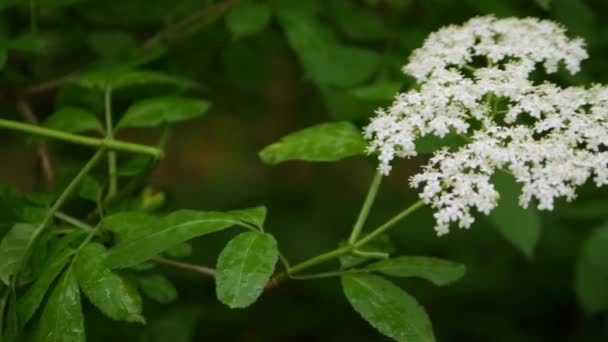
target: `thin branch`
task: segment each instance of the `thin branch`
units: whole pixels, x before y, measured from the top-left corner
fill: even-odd
[[[215,269],[207,267],[193,264],[180,262],[170,259],[165,258],[163,257],[157,256],[150,259],[152,262],[163,265],[200,274],[204,276],[211,277],[215,277]]]
[[[37,152],[40,163],[41,170],[46,184],[52,183],[54,179],[54,171],[50,160],[47,143],[42,142],[37,144]],[[33,111],[31,105],[24,98],[18,97],[16,105],[19,112],[24,119],[29,123],[33,125],[38,125],[39,121],[37,117]]]
[[[223,2],[209,6],[194,13],[173,25],[166,28],[143,41],[140,46],[145,49],[153,46],[161,42],[167,42],[175,39],[189,27],[193,26],[198,23],[210,23],[224,14],[240,0],[227,0]],[[71,72],[69,73],[47,81],[27,87],[23,91],[24,95],[30,96],[48,92],[60,87],[76,78],[80,72]]]
[[[159,32],[142,43],[142,47],[145,48],[152,46],[163,41],[169,41],[183,33],[183,31],[197,23],[207,23],[211,22],[226,12],[236,4],[239,0],[226,0],[226,1],[216,4],[210,6],[193,13],[189,16]]]

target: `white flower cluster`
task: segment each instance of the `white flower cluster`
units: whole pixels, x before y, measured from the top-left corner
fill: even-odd
[[[555,198],[564,197],[568,200],[575,198],[575,188],[592,178],[599,187],[608,183],[608,87],[603,86],[562,88],[548,82],[536,84],[528,78],[536,65],[542,63],[547,73],[555,72],[561,62],[572,74],[578,71],[582,60],[587,57],[582,39],[568,39],[563,28],[553,22],[531,18],[521,19],[486,16],[473,19],[461,26],[450,26],[430,35],[422,48],[415,50],[403,70],[418,79],[419,89],[400,94],[389,108],[379,110],[365,129],[369,153],[379,153],[380,171],[385,174],[390,173],[392,160],[396,157],[416,156],[416,139],[428,135],[443,137],[449,134],[460,135],[467,143],[454,151],[446,148],[436,152],[422,171],[411,179],[411,186],[422,188],[421,199],[436,209],[436,232],[441,235],[448,232],[450,224],[456,222],[460,227],[467,228],[474,222],[471,209],[487,214],[495,207],[499,196],[490,178],[499,169],[512,173],[522,188],[520,204],[526,208],[533,199],[538,201],[538,209],[552,210]]]

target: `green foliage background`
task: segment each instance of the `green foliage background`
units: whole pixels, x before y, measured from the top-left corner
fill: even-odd
[[[441,26],[462,22],[475,15],[530,16],[554,19],[587,41],[590,57],[575,77],[560,73],[553,78],[560,84],[608,83],[608,25],[608,2],[601,0],[337,0],[211,1],[189,0],[34,0],[35,21],[28,1],[0,0],[0,61],[7,57],[0,75],[0,112],[3,117],[20,119],[15,99],[26,95],[40,121],[67,104],[97,110],[104,101],[94,92],[70,84],[40,92],[32,87],[65,74],[131,62],[196,83],[187,95],[214,103],[207,116],[173,125],[166,144],[166,156],[151,177],[150,187],[167,195],[167,209],[227,210],[264,204],[269,208],[266,229],[274,235],[290,260],[301,260],[330,249],[348,234],[373,174],[374,160],[354,157],[335,163],[287,162],[275,167],[262,164],[257,152],[291,132],[332,119],[363,125],[376,107],[389,104],[395,92],[414,84],[398,71],[413,48],[420,46],[425,36]],[[407,255],[432,255],[467,264],[466,276],[450,287],[430,287],[420,280],[398,280],[427,308],[438,341],[608,341],[608,298],[608,259],[605,228],[595,229],[608,219],[608,191],[589,186],[582,189],[575,204],[563,204],[553,213],[541,213],[542,230],[537,244],[516,248],[499,232],[524,227],[530,220],[499,213],[503,227],[495,229],[492,218],[480,218],[470,231],[455,230],[445,237],[436,238],[429,208],[418,212],[391,232],[395,249]],[[248,310],[232,310],[216,300],[213,280],[158,265],[180,293],[175,301],[170,285],[156,295],[172,303],[162,305],[144,297],[145,326],[111,321],[83,300],[88,341],[386,341],[351,309],[336,279],[287,282],[264,296]],[[46,189],[39,171],[34,139],[2,131],[0,180],[26,193]],[[380,223],[417,199],[407,185],[407,180],[426,157],[401,162],[385,182],[369,223]],[[183,260],[211,266],[233,232],[222,232],[192,242],[192,254]],[[54,142],[49,146],[59,185],[73,164],[85,159],[89,150]],[[115,96],[116,113],[127,112],[133,98],[167,95],[164,86],[130,89]],[[142,129],[149,121],[131,117],[132,127],[119,132],[124,139],[153,143],[163,134],[162,129]],[[0,206],[0,235],[4,235],[15,219],[19,197],[4,189]],[[576,274],[581,254],[601,264],[581,276]],[[174,30],[182,19],[201,12],[193,24]],[[95,124],[84,120],[74,131],[96,129]],[[585,249],[585,241],[591,236],[599,236]],[[190,105],[208,106],[207,101]]]

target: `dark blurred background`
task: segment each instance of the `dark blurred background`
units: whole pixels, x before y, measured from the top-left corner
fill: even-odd
[[[166,192],[168,209],[183,208],[225,210],[264,204],[268,207],[267,229],[277,237],[281,249],[293,263],[333,248],[348,234],[358,212],[375,167],[373,159],[353,158],[332,164],[291,162],[272,167],[264,165],[256,155],[262,148],[290,132],[329,120],[349,120],[363,126],[377,106],[389,104],[395,91],[407,89],[413,82],[398,71],[414,48],[419,47],[427,34],[442,26],[460,23],[475,15],[530,16],[553,19],[567,26],[569,34],[585,38],[591,58],[583,63],[582,72],[573,77],[561,72],[552,79],[564,85],[608,82],[608,28],[608,1],[602,0],[337,0],[321,1],[257,1],[270,9],[270,18],[262,28],[242,36],[235,35],[226,19],[238,4],[225,9],[167,43],[162,52],[144,67],[180,75],[200,83],[190,94],[213,101],[214,106],[207,116],[172,127],[166,150],[167,155],[149,180],[153,189]],[[391,232],[397,254],[426,255],[446,258],[467,264],[467,275],[452,286],[438,288],[416,279],[399,282],[428,309],[438,341],[608,341],[608,321],[605,315],[586,316],[577,303],[573,285],[575,266],[583,241],[608,213],[586,216],[568,215],[569,211],[542,214],[544,228],[533,259],[529,259],[507,242],[483,216],[467,231],[455,229],[441,239],[434,235],[431,210],[423,209]],[[245,310],[230,310],[215,299],[213,280],[166,268],[166,272],[179,288],[179,301],[165,306],[146,300],[144,313],[149,323],[144,327],[112,322],[87,305],[87,334],[92,341],[386,341],[350,308],[336,279],[287,282]],[[222,1],[180,0],[40,0],[38,29],[50,44],[46,54],[18,53],[11,55],[1,75],[0,107],[5,118],[20,118],[13,99],[20,89],[99,62],[122,58],[123,46],[142,41],[173,22]],[[19,135],[2,131],[0,180],[26,192],[43,190],[35,144]],[[407,181],[425,159],[421,158],[399,162],[383,184],[368,226],[379,224],[417,199]],[[33,109],[41,121],[62,103],[80,103],[94,107],[99,98],[68,85],[32,96]],[[194,253],[186,261],[213,266],[220,250],[234,232],[226,232],[193,241]],[[28,6],[0,1],[0,33],[13,34],[28,30]],[[85,158],[89,150],[52,142],[49,146],[54,167],[59,170]],[[349,53],[335,59],[315,60],[324,53],[313,37],[327,34],[334,43],[357,49],[362,61],[351,60]],[[300,40],[281,11],[297,12],[313,38]],[[128,130],[120,138],[153,143],[159,139],[161,130]],[[608,200],[608,193],[589,185],[580,190],[580,204]],[[116,114],[134,98],[159,93],[159,89],[147,89],[115,98]],[[325,79],[321,76],[335,72],[361,73],[360,77]],[[93,38],[97,33],[109,33],[106,41]]]

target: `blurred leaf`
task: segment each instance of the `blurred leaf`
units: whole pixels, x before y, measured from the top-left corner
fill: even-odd
[[[369,40],[375,40],[385,38],[387,31],[382,17],[377,15],[371,10],[358,5],[355,2],[339,0],[326,1],[331,14],[339,28],[345,35],[352,39]]]
[[[120,166],[117,171],[118,176],[126,177],[130,177],[141,173],[150,167],[153,163],[153,159],[149,157],[145,156],[136,156],[124,164]]]
[[[344,87],[353,86],[361,83],[370,78],[376,72],[381,59],[375,51],[352,46],[347,46],[337,42],[333,34],[320,24],[316,17],[304,12],[299,8],[289,10],[285,10],[278,12],[279,21],[285,30],[289,44],[296,52],[303,65],[307,75],[316,83]]]
[[[18,299],[18,312],[19,322],[23,327],[30,320],[37,310],[42,302],[47,291],[65,267],[70,259],[72,251],[68,249],[66,249],[61,252],[52,256],[43,271],[30,288]]]
[[[130,35],[126,33],[117,31],[111,31],[109,32],[94,32],[89,35],[87,41],[88,44],[95,53],[100,57],[112,60],[117,60],[130,57],[138,47],[136,40]]]
[[[244,308],[253,304],[262,293],[266,285],[273,273],[278,259],[278,252],[276,240],[271,235],[254,232],[246,232],[238,235],[227,244],[218,257],[216,272],[216,294],[220,301],[232,308]]]
[[[364,154],[365,150],[367,144],[358,128],[352,124],[347,122],[332,122],[313,126],[290,134],[284,137],[278,142],[272,144],[263,149],[259,154],[260,157],[266,164],[275,165],[285,161],[293,160],[314,161],[337,161],[352,156]]]
[[[8,54],[6,49],[2,47],[0,47],[0,71],[3,69],[6,64],[7,58],[8,58]]]
[[[79,196],[84,199],[86,199],[94,203],[98,202],[100,198],[102,190],[101,185],[91,176],[87,175],[82,179],[79,190]]]
[[[36,0],[38,5],[43,8],[52,9],[61,8],[73,5],[78,3],[88,1],[86,0]]]
[[[87,297],[99,310],[112,319],[122,321],[144,323],[145,321],[141,314],[142,310],[142,305],[140,296],[136,289],[119,276],[111,271],[105,266],[104,261],[105,248],[99,244],[93,243],[85,246],[79,253],[75,261],[74,266],[77,278],[81,288]]]
[[[428,257],[408,256],[402,256],[377,262],[367,266],[362,270],[379,272],[389,276],[402,277],[416,277],[425,279],[439,286],[446,285],[459,279],[465,274],[465,265],[446,260]]]
[[[424,309],[414,298],[392,283],[379,276],[366,274],[347,274],[342,276],[342,284],[343,290],[349,302],[358,313],[375,328],[383,334],[397,341],[410,342],[428,342],[435,341],[431,323]]]
[[[211,105],[210,102],[196,99],[180,97],[164,96],[140,101],[131,106],[119,122],[116,128],[137,127],[150,127],[159,126],[163,124],[173,123],[187,120],[205,114]]]
[[[4,0],[0,2],[0,10],[1,10],[15,6],[20,4],[25,3],[26,0]]]
[[[568,203],[554,212],[561,217],[578,220],[599,220],[608,219],[608,200],[603,200],[597,199],[584,202],[580,202]]]
[[[16,191],[14,187],[2,184],[0,184],[0,239],[7,233],[14,224],[23,219],[23,208],[25,204],[23,196]]]
[[[464,139],[457,134],[453,133],[448,133],[445,137],[441,138],[430,134],[420,138],[416,139],[415,143],[416,145],[416,152],[419,154],[430,154],[444,147],[447,147],[451,149],[463,146],[467,143]]]
[[[97,116],[89,111],[75,107],[62,107],[49,116],[42,124],[45,127],[71,133],[78,133],[86,131],[95,131],[103,133],[103,128]]]
[[[594,314],[608,310],[608,224],[604,224],[593,231],[586,241],[583,244],[581,253],[576,268],[575,289],[580,304],[587,314]]]
[[[154,211],[161,208],[165,203],[166,198],[164,192],[155,190],[150,187],[145,187],[142,192],[140,198],[141,201],[139,210],[140,209],[144,211]]]
[[[179,210],[161,218],[137,212],[125,212],[106,217],[102,222],[102,227],[118,234],[118,241],[108,252],[106,263],[110,268],[124,268],[139,264],[160,253],[185,241],[224,229],[240,223],[241,216],[237,217],[229,213],[219,212],[205,212],[190,210]]]
[[[33,224],[17,223],[11,229],[5,236],[0,244],[0,279],[4,284],[9,285],[9,278],[18,271],[17,269],[23,261],[22,259],[26,257],[27,250],[33,238],[37,228]]]
[[[551,0],[535,0],[537,4],[545,10],[550,10],[551,4]]]
[[[501,234],[511,243],[529,258],[534,257],[534,249],[540,237],[541,229],[541,221],[538,213],[532,208],[525,209],[519,206],[519,195],[521,187],[512,176],[504,172],[496,172],[493,177],[493,182],[496,190],[500,195],[500,199],[496,208],[490,213],[489,218]]]
[[[160,274],[147,274],[143,275],[139,275],[135,278],[139,287],[144,294],[150,298],[162,304],[166,304],[175,301],[178,296],[177,290],[171,281],[162,275]]]
[[[53,290],[44,308],[35,336],[34,341],[39,342],[85,342],[86,338],[85,336],[84,319],[82,311],[78,283],[71,266],[64,273]]]
[[[393,100],[402,86],[401,82],[386,81],[356,88],[350,91],[352,94],[362,99],[369,100],[373,100],[384,101]]]
[[[46,40],[42,37],[37,35],[31,34],[23,34],[25,35],[20,35],[10,40],[7,46],[10,49],[27,52],[37,53],[42,54],[47,52],[48,48]]]
[[[184,258],[188,257],[192,255],[192,245],[186,242],[183,242],[166,250],[165,253],[168,256],[172,258]]]
[[[116,76],[115,77],[112,82],[112,86],[114,90],[133,86],[155,84],[170,85],[180,87],[190,87],[194,85],[192,81],[176,76],[155,71],[135,70],[122,73]]]
[[[254,207],[245,209],[229,211],[228,214],[241,221],[252,224],[257,227],[263,227],[266,217],[267,211],[266,207],[262,206],[257,206],[259,207]]]
[[[271,14],[268,4],[258,2],[251,0],[242,0],[229,12],[226,18],[226,23],[234,38],[237,39],[255,34],[265,29],[269,22]]]
[[[176,308],[163,312],[161,316],[156,319],[152,320],[146,325],[139,341],[142,342],[189,342],[194,341],[193,337],[197,319],[200,315],[200,311],[199,307],[180,306]]]

